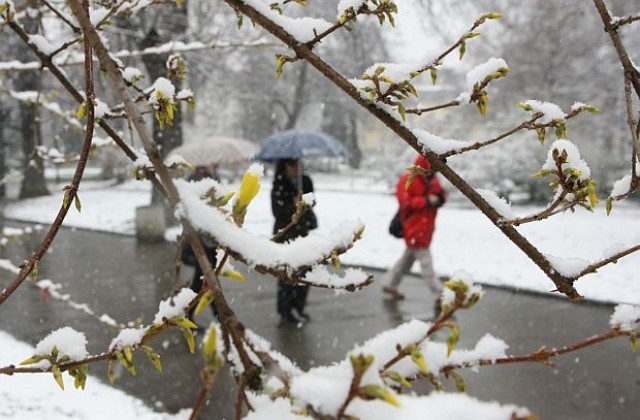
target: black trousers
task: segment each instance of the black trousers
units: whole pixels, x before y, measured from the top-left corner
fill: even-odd
[[[281,316],[286,317],[292,314],[292,310],[295,309],[300,314],[304,312],[305,307],[309,290],[309,286],[303,285],[299,286],[289,284],[281,280],[278,280],[277,293],[277,311]]]

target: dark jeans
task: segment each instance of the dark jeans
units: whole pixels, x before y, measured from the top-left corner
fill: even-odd
[[[309,286],[304,285],[302,286],[292,285],[278,279],[277,296],[277,312],[283,317],[288,317],[292,314],[292,310],[295,309],[300,314],[304,313],[304,310],[306,305],[307,297],[309,290]]]

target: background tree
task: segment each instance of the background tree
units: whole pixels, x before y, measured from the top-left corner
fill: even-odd
[[[43,160],[38,150],[38,146],[42,145],[42,138],[39,118],[40,110],[38,104],[28,101],[24,101],[19,103],[19,113],[22,141],[22,151],[24,156],[23,171],[23,179],[20,191],[20,198],[32,197],[49,194],[45,181]],[[39,92],[42,85],[42,73],[37,71],[25,71],[20,73],[13,78],[13,85],[16,91],[22,92],[26,91]],[[41,22],[39,14],[35,12],[25,17],[24,22],[25,33],[32,35],[39,33]],[[20,61],[27,62],[36,58],[31,51],[14,44],[14,52]],[[30,0],[23,3],[35,11],[36,1]]]

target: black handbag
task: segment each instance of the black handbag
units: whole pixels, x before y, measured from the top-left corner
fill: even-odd
[[[398,210],[393,217],[389,226],[389,233],[393,236],[397,238],[402,238],[403,236],[403,225],[402,221],[400,217],[400,211],[398,208]]]

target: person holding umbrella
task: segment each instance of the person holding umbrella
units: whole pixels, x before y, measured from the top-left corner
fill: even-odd
[[[310,230],[317,228],[317,219],[313,211],[297,204],[301,195],[314,192],[312,180],[302,172],[301,159],[326,158],[346,158],[350,155],[347,150],[337,139],[323,132],[305,129],[294,129],[272,134],[261,143],[261,149],[253,159],[277,164],[271,194],[272,211],[276,220],[273,228],[275,242],[285,242],[298,237],[307,235]],[[278,280],[277,309],[281,317],[281,325],[297,324],[301,321],[294,315],[294,309],[304,321],[310,318],[304,311],[308,293],[308,286],[296,286]],[[291,224],[293,215],[300,216],[295,223]],[[299,212],[306,210],[301,216]]]
[[[283,243],[296,238],[306,236],[310,230],[316,229],[318,225],[316,216],[312,209],[306,209],[297,222],[290,226],[292,219],[298,210],[297,203],[303,194],[314,193],[312,180],[309,176],[303,173],[300,159],[278,159],[276,167],[271,194],[271,206],[275,221],[273,229],[276,242]],[[277,311],[281,317],[280,325],[297,324],[303,320],[308,321],[310,318],[305,309],[309,289],[308,285],[293,285],[278,279],[277,296]],[[294,309],[297,313],[298,319],[294,314]]]

